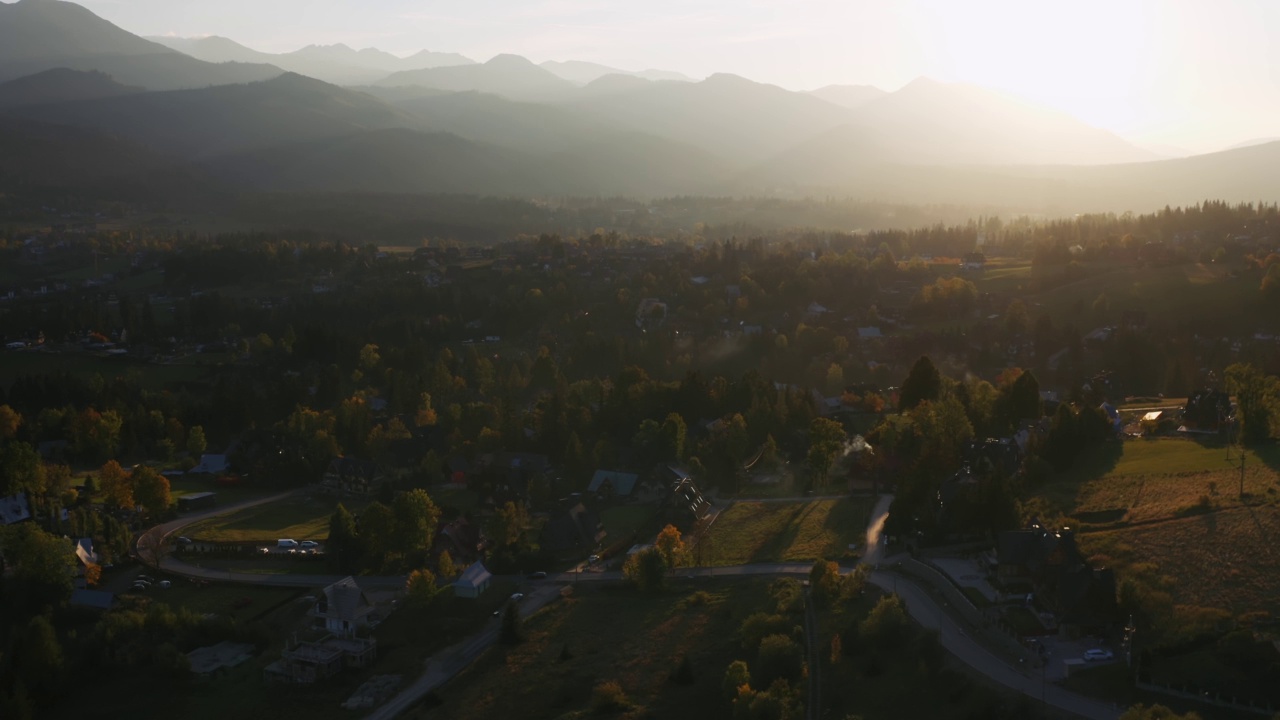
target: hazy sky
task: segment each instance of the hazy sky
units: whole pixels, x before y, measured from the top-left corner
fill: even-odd
[[[580,58],[630,69],[657,67],[700,77],[716,72],[730,72],[793,89],[810,89],[829,84],[870,84],[892,90],[921,75],[1001,89],[1069,111],[1084,120],[1142,142],[1174,144],[1197,151],[1212,150],[1257,137],[1280,136],[1280,1],[1268,0],[740,0],[81,0],[81,4],[128,30],[142,35],[222,35],[268,53],[288,51],[310,43],[373,46],[403,55],[422,49],[457,51],[480,61],[506,51],[538,61]]]

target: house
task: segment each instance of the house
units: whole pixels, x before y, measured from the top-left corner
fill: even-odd
[[[812,302],[805,311],[805,317],[810,320],[817,319],[831,311],[828,308],[816,302]]]
[[[374,607],[352,577],[348,576],[324,589],[323,594],[308,613],[317,628],[322,628],[337,637],[354,637],[358,628],[368,626],[369,615],[374,612]]]
[[[92,538],[81,538],[75,541],[74,552],[82,567],[86,567],[99,564],[99,558],[93,548]]]
[[[216,493],[212,492],[199,492],[177,498],[177,507],[179,512],[189,512],[206,509],[213,509],[216,505]]]
[[[636,328],[649,329],[661,327],[667,318],[667,305],[656,298],[645,298],[640,301],[635,314]]]
[[[1225,421],[1229,420],[1232,414],[1232,406],[1230,398],[1226,393],[1213,389],[1205,389],[1189,397],[1183,411],[1183,425],[1190,430],[1216,432]]]
[[[432,545],[431,554],[434,559],[438,559],[442,553],[447,552],[453,561],[460,564],[471,564],[481,558],[486,543],[479,528],[464,517],[460,517],[450,522],[442,525],[438,529]]]
[[[456,596],[464,598],[477,598],[488,589],[492,581],[492,575],[479,560],[468,566],[456,581],[452,585]]]
[[[861,327],[857,328],[857,332],[859,340],[866,341],[875,339],[879,339],[883,337],[882,333],[879,327],[873,326],[868,327]]]
[[[9,525],[31,519],[30,507],[25,493],[20,492],[10,496],[0,498],[0,525]]]
[[[545,551],[557,554],[572,554],[576,551],[591,551],[602,543],[606,534],[598,514],[585,506],[582,502],[576,502],[552,513],[542,530],[540,537],[540,547]]]
[[[332,459],[320,483],[321,490],[340,495],[373,496],[386,479],[378,466],[371,462],[344,456],[339,456]]]
[[[1116,585],[1114,573],[1110,569],[1093,567],[1080,550],[1072,530],[1049,531],[1034,519],[1027,529],[1001,532],[997,546],[997,575],[1004,584],[1029,583],[1040,606],[1057,616],[1061,633],[1071,636],[1104,632],[1120,620],[1120,613],[1116,601]]]
[[[635,488],[638,478],[637,474],[617,472],[618,471],[597,470],[589,484],[587,491],[606,497],[628,498]]]
[[[665,523],[673,525],[683,532],[687,532],[710,513],[712,503],[705,497],[692,478],[686,475],[673,482],[670,486],[669,491],[659,504],[659,513]]]
[[[189,471],[192,474],[217,475],[225,473],[229,469],[230,465],[226,454],[204,454],[197,465]]]
[[[970,252],[963,255],[961,264],[962,270],[973,271],[978,271],[984,269],[986,260],[984,253],[978,252]]]

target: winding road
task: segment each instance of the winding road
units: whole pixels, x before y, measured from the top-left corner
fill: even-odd
[[[926,628],[938,630],[942,646],[975,671],[1008,688],[1078,716],[1092,720],[1116,720],[1122,712],[1115,707],[1043,682],[1039,674],[1013,667],[974,640],[956,619],[944,611],[923,587],[900,573],[877,569],[870,573],[869,581],[881,589],[901,596],[911,617]],[[365,720],[392,720],[448,681],[497,642],[501,622],[495,619],[470,638],[431,657],[421,677],[367,716]],[[269,586],[298,587],[322,587],[342,579],[339,575],[261,575],[200,568],[160,552],[160,570],[176,575],[205,580]],[[550,575],[521,602],[521,614],[527,617],[558,598],[561,584],[622,580],[622,572],[614,571],[566,572]],[[678,575],[690,578],[765,575],[807,576],[813,565],[802,563],[764,563],[726,567],[679,568]],[[290,492],[184,517],[152,529],[139,538],[139,554],[154,552],[156,546],[185,526],[204,519],[288,497]],[[881,558],[883,551],[878,535],[892,497],[882,496],[874,511],[864,562],[892,566],[897,557]],[[357,577],[363,586],[403,584],[405,577]]]

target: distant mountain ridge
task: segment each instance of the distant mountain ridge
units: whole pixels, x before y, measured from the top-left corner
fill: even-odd
[[[397,72],[377,82],[378,86],[391,87],[416,85],[443,90],[464,92],[469,91],[490,93],[516,100],[535,100],[542,101],[569,97],[578,86],[562,78],[518,55],[501,54],[482,64],[432,68]]]
[[[249,62],[274,64],[282,69],[340,85],[371,84],[397,71],[475,64],[472,60],[456,53],[445,53],[423,50],[407,58],[401,58],[374,48],[355,50],[343,44],[325,46],[311,45],[292,52],[276,54],[257,51],[223,37],[184,38],[160,36],[148,39],[177,51],[208,62]]]
[[[214,64],[200,61],[134,35],[106,21],[79,5],[59,0],[21,0],[11,4],[0,4],[0,82],[18,78],[57,68],[104,72],[123,84],[155,90],[186,88],[266,79],[280,74],[280,69],[269,65],[240,63]]]
[[[587,85],[602,77],[609,75],[624,75],[654,81],[694,82],[693,78],[678,72],[650,69],[639,71],[627,71],[592,62],[572,60],[568,61],[546,61],[538,65],[561,78],[580,85]]]
[[[0,84],[0,109],[24,106],[78,101],[143,93],[145,88],[126,86],[116,82],[107,74],[96,71],[80,71],[63,68],[56,68]]]

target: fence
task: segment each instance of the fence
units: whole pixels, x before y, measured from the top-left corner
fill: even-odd
[[[1246,703],[1240,702],[1238,698],[1226,698],[1219,693],[1211,693],[1207,691],[1193,692],[1190,686],[1176,687],[1159,683],[1144,682],[1140,680],[1135,680],[1135,686],[1139,689],[1176,698],[1195,701],[1233,710],[1271,716],[1276,712],[1276,708],[1269,703],[1263,704],[1256,703],[1251,700]]]

